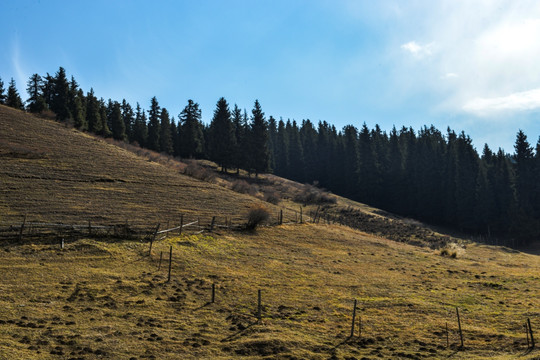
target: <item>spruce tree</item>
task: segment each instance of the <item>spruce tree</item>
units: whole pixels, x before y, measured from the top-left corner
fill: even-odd
[[[92,87],[86,97],[86,120],[88,131],[97,134],[101,133],[102,129],[102,124],[100,110],[100,105],[98,100],[95,96]]]
[[[148,135],[147,131],[146,116],[144,111],[142,111],[140,106],[137,102],[135,114],[135,119],[133,127],[133,137],[131,141],[138,144],[141,147],[145,147]]]
[[[68,121],[72,116],[69,109],[69,84],[66,75],[65,69],[62,67],[60,67],[54,78],[54,84],[53,91],[50,108],[56,115],[57,121]]]
[[[103,136],[104,137],[110,137],[112,134],[108,125],[108,117],[107,104],[106,106],[105,101],[102,97],[99,101],[99,111],[101,124],[100,126],[100,130],[98,134]]]
[[[113,104],[112,109],[111,115],[112,135],[114,139],[124,141],[126,140],[125,129],[125,125],[124,120],[122,116],[121,107],[119,103],[115,101]]]
[[[54,94],[54,86],[55,88],[54,78],[48,72],[47,74],[43,79],[42,91],[43,97],[48,108],[52,110],[52,106]]]
[[[16,85],[15,81],[12,77],[9,85],[7,94],[6,105],[17,109],[24,110],[24,106],[21,98],[16,87]]]
[[[208,147],[210,159],[216,162],[221,167],[221,171],[226,172],[227,168],[233,166],[234,162],[234,156],[236,141],[233,123],[231,119],[231,115],[227,101],[223,97],[218,100],[212,121],[211,122],[209,128],[209,138]]]
[[[155,96],[151,100],[151,105],[148,114],[149,119],[148,126],[148,137],[146,147],[151,150],[160,152],[160,107],[157,100]]]
[[[46,104],[42,94],[43,81],[40,75],[36,73],[32,75],[27,83],[27,90],[29,97],[27,101],[27,105],[29,112],[34,113],[40,113],[46,109]]]
[[[287,126],[289,143],[289,157],[290,165],[289,172],[291,179],[292,179],[298,182],[304,182],[304,156],[302,146],[300,141],[299,130],[296,121],[293,120],[292,124],[289,126]],[[287,124],[288,125],[290,124],[289,120]]]
[[[134,114],[132,106],[124,99],[123,98],[121,108],[122,112],[122,116],[124,123],[126,137],[128,142],[132,141],[133,134],[134,118]]]
[[[254,171],[256,176],[260,173],[267,171],[269,162],[268,143],[268,131],[266,121],[260,103],[256,99],[252,113],[250,132],[250,168]]]
[[[236,143],[235,144],[233,159],[233,165],[236,169],[236,173],[239,174],[240,168],[245,168],[245,159],[246,157],[243,149],[245,141],[246,131],[243,121],[242,112],[239,107],[235,104],[232,114],[232,121],[234,129]]]
[[[289,168],[289,137],[286,131],[285,126],[283,119],[280,119],[277,126],[276,138],[275,151],[275,173],[280,176],[287,177]]]
[[[87,125],[85,115],[83,108],[83,100],[81,96],[78,85],[73,76],[72,75],[71,81],[69,87],[69,108],[73,123],[75,127],[81,130],[86,130],[88,126]]]
[[[4,88],[4,84],[1,78],[0,79],[0,104],[5,104],[6,98],[5,90]]]
[[[180,138],[176,121],[173,116],[171,119],[170,134],[172,140],[173,156],[178,157],[180,156]]]
[[[173,140],[171,134],[171,127],[170,123],[169,114],[166,108],[162,108],[160,116],[160,134],[159,138],[160,142],[160,151],[165,153],[169,155],[173,155]]]
[[[204,148],[204,141],[201,121],[201,111],[198,104],[189,99],[188,103],[179,116],[181,124],[181,156],[185,158],[191,158],[198,157],[203,154]]]

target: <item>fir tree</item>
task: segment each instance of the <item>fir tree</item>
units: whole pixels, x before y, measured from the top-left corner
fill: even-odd
[[[124,120],[122,116],[121,107],[119,103],[115,101],[112,106],[111,119],[111,125],[112,135],[114,139],[124,141],[126,140],[125,129],[125,125]]]
[[[252,112],[250,135],[250,168],[254,171],[256,176],[260,173],[267,171],[269,159],[268,146],[268,133],[267,126],[262,109],[258,100],[256,100]]]
[[[123,98],[121,108],[122,112],[122,116],[124,123],[126,137],[128,142],[132,141],[133,134],[134,118],[134,114],[132,106],[124,99]]]
[[[173,116],[171,119],[170,134],[172,140],[173,156],[177,157],[180,156],[180,138],[177,123]]]
[[[132,142],[137,143],[141,147],[145,147],[148,134],[147,131],[146,117],[145,112],[141,110],[139,103],[137,103],[136,108],[134,125],[133,126],[133,135]]]
[[[236,173],[239,174],[240,168],[245,168],[246,158],[246,153],[243,151],[245,146],[246,140],[246,128],[243,121],[242,112],[239,107],[235,104],[232,114],[232,121],[236,140],[233,158],[233,166],[237,169]]]
[[[6,105],[17,109],[24,110],[24,106],[21,98],[16,87],[16,85],[15,81],[12,77],[9,85],[7,94]]]
[[[231,115],[227,101],[223,97],[218,100],[212,121],[211,122],[209,128],[209,138],[208,147],[210,159],[216,162],[221,168],[221,170],[226,172],[227,168],[234,164],[234,156],[236,141],[233,123],[231,119]]]
[[[288,176],[289,164],[289,139],[288,134],[285,129],[285,124],[283,120],[284,119],[280,119],[277,126],[276,138],[275,151],[275,174],[286,177]]]
[[[152,150],[160,152],[160,107],[155,96],[151,100],[151,104],[150,108],[148,112],[149,121],[148,126],[148,137],[146,147]]]
[[[54,85],[50,108],[56,115],[57,121],[68,121],[72,116],[69,109],[69,84],[66,75],[65,69],[62,67],[60,67],[54,78]]]
[[[5,90],[4,88],[4,84],[1,78],[0,79],[0,104],[5,104],[6,98]]]
[[[202,126],[200,121],[201,117],[201,111],[198,104],[189,99],[188,103],[179,116],[181,124],[181,156],[187,158],[192,158],[200,156],[204,150]]]
[[[27,84],[27,90],[29,97],[27,101],[26,100],[28,109],[31,113],[40,113],[46,109],[46,104],[42,94],[43,81],[40,75],[36,73],[31,76]]]
[[[83,100],[79,91],[78,85],[73,76],[72,76],[69,88],[69,108],[73,123],[75,127],[81,130],[86,130],[88,126],[86,120],[83,108]]]
[[[100,105],[98,100],[95,96],[92,87],[86,97],[86,120],[87,126],[89,131],[93,133],[100,134],[102,130],[102,124],[100,110]]]
[[[103,136],[104,137],[110,137],[112,134],[108,125],[108,111],[107,106],[103,98],[102,97],[99,101],[99,111],[101,123],[100,130],[98,134]]]
[[[160,137],[159,135],[160,143],[160,151],[170,155],[174,154],[173,153],[173,142],[171,134],[171,127],[170,123],[169,114],[166,108],[161,109],[160,120],[161,118],[160,125]]]

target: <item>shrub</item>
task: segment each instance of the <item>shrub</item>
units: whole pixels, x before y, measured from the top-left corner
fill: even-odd
[[[214,172],[199,165],[196,162],[192,161],[188,163],[188,164],[184,170],[184,174],[206,182],[212,182],[216,179],[216,174]]]
[[[449,243],[439,251],[441,256],[446,256],[454,259],[458,257],[458,255],[462,255],[465,251],[464,248],[455,243]]]
[[[237,180],[232,183],[231,189],[236,192],[244,194],[248,194],[253,196],[258,192],[257,188],[253,185],[251,185],[244,180]]]
[[[256,227],[269,219],[270,215],[269,211],[265,207],[261,205],[253,205],[248,212],[247,219],[246,229],[250,230],[254,230]]]
[[[278,193],[274,191],[266,191],[264,194],[264,199],[265,201],[270,203],[276,205],[280,202],[281,199]]]
[[[334,204],[338,201],[336,198],[327,192],[322,189],[320,189],[313,185],[305,184],[303,188],[300,193],[295,196],[294,201],[299,202],[306,204],[322,204],[326,203],[330,204]]]

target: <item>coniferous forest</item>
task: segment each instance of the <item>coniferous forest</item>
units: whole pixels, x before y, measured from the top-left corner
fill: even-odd
[[[517,132],[513,154],[490,149],[486,144],[479,155],[468,135],[447,129],[443,132],[433,126],[426,126],[418,130],[404,127],[385,132],[378,125],[371,129],[364,125],[359,128],[349,125],[340,130],[325,121],[314,123],[307,119],[299,122],[266,116],[257,100],[250,113],[236,105],[231,105],[223,98],[218,99],[210,124],[203,124],[200,106],[190,99],[176,118],[153,97],[146,111],[137,103],[134,107],[125,100],[119,101],[99,99],[92,89],[85,94],[73,77],[69,78],[61,66],[54,76],[33,74],[27,82],[27,100],[23,101],[12,78],[6,91],[0,78],[0,103],[33,113],[51,112],[58,121],[68,123],[80,130],[123,141],[181,158],[204,158],[216,162],[223,171],[243,169],[254,175],[267,171],[303,183],[315,183],[337,194],[404,216],[482,236],[511,238],[524,245],[535,240],[540,232],[540,168],[540,140],[533,146],[521,130]]]

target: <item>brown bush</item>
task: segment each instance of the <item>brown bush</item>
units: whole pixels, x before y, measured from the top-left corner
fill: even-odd
[[[264,193],[264,199],[265,201],[270,203],[276,205],[280,202],[281,198],[279,194],[277,192],[273,191],[267,191],[265,192]]]
[[[313,185],[305,184],[303,188],[300,193],[299,193],[294,197],[294,201],[299,202],[306,204],[335,204],[337,201],[337,199],[329,193]]]
[[[199,165],[194,161],[190,161],[184,170],[184,174],[206,182],[214,182],[216,178],[216,175],[214,171],[205,168]]]
[[[253,196],[258,192],[257,187],[248,183],[244,180],[237,180],[232,183],[231,189],[236,192],[244,194],[248,194]]]
[[[253,205],[249,211],[248,210],[246,229],[250,230],[254,230],[257,226],[263,223],[269,219],[270,215],[269,211],[265,207],[261,205]]]

